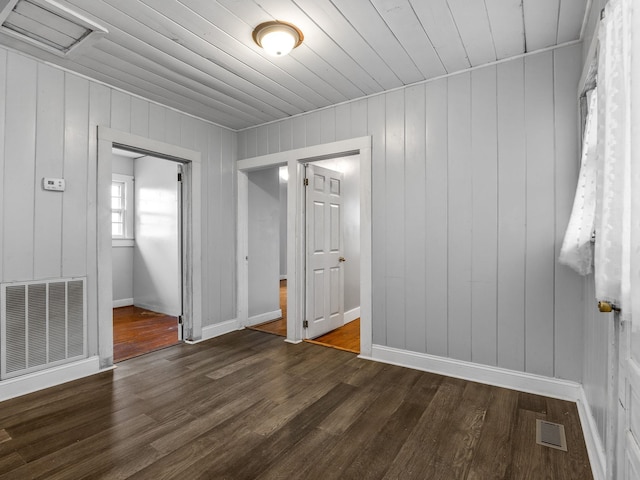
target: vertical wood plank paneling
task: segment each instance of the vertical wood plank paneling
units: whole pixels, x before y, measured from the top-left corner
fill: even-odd
[[[305,116],[306,126],[306,146],[311,146],[316,145],[321,143],[321,112],[313,112]]]
[[[5,154],[3,194],[5,208],[3,221],[4,225],[3,276],[4,281],[25,280],[31,279],[33,273],[34,225],[35,149],[37,82],[37,65],[35,61],[14,53],[9,53],[7,65]]]
[[[268,153],[275,153],[280,151],[280,124],[278,123],[268,124]]]
[[[498,366],[524,372],[525,341],[524,343],[525,322],[524,317],[526,225],[526,146],[524,112],[524,59],[519,59],[497,65],[498,163],[498,340],[497,344]]]
[[[145,137],[149,137],[149,124],[150,120],[149,111],[149,102],[136,97],[131,97],[131,133],[137,135]]]
[[[283,151],[287,151],[291,149],[293,142],[293,122],[291,118],[284,120],[278,125],[280,125],[279,152]]]
[[[425,215],[426,231],[425,235],[426,289],[426,339],[427,353],[442,356],[448,356],[448,240],[448,117],[447,99],[448,95],[448,82],[446,78],[426,84],[426,118]]]
[[[229,254],[222,251],[222,230],[219,225],[223,208],[221,190],[221,173],[222,169],[221,158],[221,130],[216,127],[209,130],[208,142],[209,162],[207,184],[209,205],[208,210],[209,219],[208,224],[208,233],[207,237],[208,275],[209,290],[204,292],[204,296],[207,300],[209,316],[202,321],[204,325],[214,324],[223,320],[221,312],[222,256]]]
[[[223,235],[221,243],[221,251],[223,255],[221,264],[223,275],[221,282],[221,313],[223,320],[236,318],[236,278],[235,274],[236,248],[236,188],[235,145],[235,133],[223,129],[221,133],[221,204],[226,207],[221,210],[221,224],[229,227],[223,229]]]
[[[554,184],[554,136],[553,71],[552,52],[547,52],[525,58],[525,119],[527,152],[526,215],[527,228],[526,245],[525,346],[525,368],[527,372],[550,376],[554,375],[554,271],[555,261]]]
[[[471,360],[471,233],[472,218],[471,135],[471,106],[470,73],[464,73],[449,78],[448,103],[448,229],[448,282],[449,356],[463,360]]]
[[[406,341],[405,308],[405,246],[404,242],[405,222],[405,118],[405,90],[398,90],[385,95],[386,123],[385,127],[386,141],[386,187],[385,191],[386,213],[386,253],[385,257],[386,265],[386,296],[387,346],[405,349]]]
[[[165,137],[165,117],[167,109],[154,103],[149,103],[149,138],[154,140],[163,141]]]
[[[4,197],[5,173],[5,130],[6,124],[5,120],[7,103],[6,95],[7,91],[7,51],[0,48],[0,184],[3,190],[0,194],[0,215],[2,215],[0,223],[0,280],[4,280],[4,238],[5,222],[4,209],[5,201]]]
[[[174,145],[181,145],[181,114],[171,109],[166,109],[165,120],[165,138],[162,140],[165,142]]]
[[[385,127],[385,96],[379,95],[368,99],[367,112],[368,131],[372,138],[372,258],[376,260],[372,262],[372,320],[373,344],[387,345],[386,330],[386,235],[386,202]]]
[[[246,152],[247,158],[251,158],[257,156],[257,129],[255,128],[247,131],[246,140],[247,145],[246,148]]]
[[[555,138],[556,157],[555,192],[556,201],[555,250],[554,260],[558,258],[571,210],[579,171],[579,156],[578,107],[575,93],[581,70],[580,44],[554,51],[554,66]],[[570,269],[555,261],[555,331],[554,335],[555,349],[555,376],[580,382],[582,376],[581,367],[573,357],[575,351],[579,351],[583,343],[583,324],[581,311],[574,306],[583,302],[582,291],[583,279]]]
[[[606,417],[608,398],[607,392],[608,374],[608,355],[609,335],[607,322],[602,320],[602,314],[597,310],[595,300],[595,283],[593,275],[589,275],[585,280],[583,288],[585,302],[583,311],[585,335],[583,352],[584,356],[584,369],[582,381],[586,397],[597,425],[600,438],[606,441]]]
[[[88,246],[87,251],[87,288],[88,294],[87,298],[88,318],[98,318],[98,303],[97,286],[98,271],[97,248],[90,248],[98,243],[96,226],[97,222],[97,191],[98,157],[97,126],[110,124],[111,88],[92,82],[89,89],[89,137],[88,160],[88,188],[87,192],[88,204],[87,241]],[[89,355],[98,355],[98,327],[96,323],[89,321],[87,332]]]
[[[209,312],[209,301],[207,293],[209,290],[208,261],[211,249],[206,247],[209,244],[208,235],[210,195],[215,194],[208,184],[209,173],[209,169],[212,163],[209,155],[209,131],[211,127],[203,122],[197,121],[195,124],[195,150],[201,152],[201,167],[200,171],[201,179],[200,231],[201,237],[201,245],[205,246],[201,251],[200,269],[201,273],[202,315],[202,325],[206,325],[210,317]]]
[[[405,177],[405,186],[404,197],[406,222],[404,235],[405,249],[406,281],[406,348],[412,351],[426,352],[426,298],[426,250],[425,246],[426,228],[425,206],[426,202],[426,167],[425,163],[426,147],[425,85],[407,88],[405,98],[406,102],[405,121],[406,128]]]
[[[64,136],[64,174],[66,181],[66,190],[63,197],[62,248],[62,276],[84,276],[87,271],[87,235],[88,213],[87,199],[88,191],[88,172],[87,159],[88,155],[89,93],[89,81],[68,73],[65,76],[65,113]]]
[[[292,144],[294,149],[303,147],[307,146],[306,131],[306,122],[307,116],[300,116],[292,119],[293,125],[293,135]]]
[[[181,115],[180,122],[180,143],[177,145],[193,150],[195,149],[195,127],[198,121],[192,117],[185,115]]]
[[[351,129],[352,122],[351,121],[351,103],[343,103],[345,104],[338,105],[335,109],[335,140],[337,141],[352,138]]]
[[[39,279],[61,277],[62,231],[62,204],[63,194],[44,190],[41,184],[43,177],[63,178],[64,138],[64,74],[61,70],[42,64],[38,64],[38,77],[36,123],[35,207],[34,214],[34,278]]]
[[[268,125],[264,125],[256,128],[257,133],[257,156],[265,155],[269,153],[269,132]]]
[[[111,106],[111,128],[125,132],[130,132],[131,124],[131,96],[120,91],[114,90],[111,96],[112,103]]]
[[[336,140],[336,108],[328,108],[320,111],[320,132],[321,136],[320,143],[324,144],[332,142]]]
[[[489,365],[497,365],[497,208],[498,204],[497,163],[497,112],[496,67],[492,66],[472,72],[471,113],[472,180],[472,273],[472,361]]]
[[[247,129],[237,133],[238,160],[247,159]]]
[[[366,99],[361,100],[349,103],[351,114],[350,116],[351,120],[351,137],[356,138],[366,136],[368,131],[368,103]]]

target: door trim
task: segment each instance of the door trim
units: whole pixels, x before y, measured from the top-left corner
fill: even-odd
[[[96,262],[97,278],[96,285],[87,287],[97,294],[97,325],[90,322],[88,327],[89,355],[99,355],[101,368],[107,368],[113,365],[112,282],[112,263],[110,217],[110,191],[112,167],[112,149],[114,145],[141,151],[149,155],[180,161],[183,165],[183,236],[184,248],[182,254],[184,291],[183,295],[184,337],[192,341],[200,339],[202,334],[201,239],[201,153],[192,150],[104,127],[98,125],[97,186],[96,200],[97,216],[97,257]]]
[[[303,177],[302,164],[312,161],[358,154],[360,159],[360,250],[361,260],[360,267],[361,357],[370,358],[372,347],[372,294],[371,247],[372,241],[371,218],[371,135],[345,140],[255,157],[238,161],[237,166],[238,195],[237,252],[238,291],[237,308],[240,328],[247,326],[248,318],[248,172],[255,170],[278,166],[287,165],[289,173],[287,207],[287,275],[289,287],[287,291],[287,342],[300,343],[303,337],[302,321],[304,317],[302,297],[304,293],[304,251],[300,248],[298,240],[304,233],[304,226],[300,220],[301,216],[300,199],[304,192],[301,181]]]

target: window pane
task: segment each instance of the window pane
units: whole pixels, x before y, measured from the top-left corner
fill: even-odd
[[[122,188],[123,184],[121,183],[114,182],[112,183],[111,196],[114,197],[121,197],[122,195]]]
[[[123,225],[120,223],[112,223],[112,236],[123,236]]]
[[[112,211],[112,222],[115,223],[123,223],[122,219],[123,217],[123,215],[121,211]]]
[[[112,197],[111,202],[112,200],[112,209],[121,209],[122,207],[122,199],[119,197]]]

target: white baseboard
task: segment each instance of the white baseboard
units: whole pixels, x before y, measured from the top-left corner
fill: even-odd
[[[174,306],[166,304],[148,304],[140,301],[134,303],[135,306],[154,312],[161,313],[165,315],[174,316],[180,316],[180,309]]]
[[[245,326],[251,326],[256,325],[280,318],[282,317],[282,310],[278,308],[278,310],[257,315],[248,318]]]
[[[606,472],[606,454],[603,442],[599,434],[597,426],[583,388],[580,387],[580,399],[576,402],[588,454],[594,479],[595,480],[605,480]]]
[[[202,338],[197,340],[185,340],[185,343],[190,344],[196,344],[206,340],[220,336],[243,328],[239,324],[238,319],[233,319],[227,321],[208,326],[202,327]]]
[[[344,313],[344,324],[350,323],[350,322],[360,318],[360,307],[357,307],[345,312]]]
[[[101,372],[98,355],[89,358],[28,374],[1,381],[0,382],[0,401],[6,400],[81,378]]]
[[[482,365],[470,362],[447,358],[377,345],[373,345],[371,359],[382,362],[416,369],[467,380],[550,397],[576,402],[580,399],[581,385],[575,382],[511,370],[498,367]]]
[[[113,308],[116,308],[128,306],[133,306],[134,302],[133,298],[127,298],[125,299],[113,300]]]

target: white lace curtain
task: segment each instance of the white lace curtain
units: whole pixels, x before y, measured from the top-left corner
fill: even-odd
[[[636,318],[640,318],[640,3],[635,0],[610,0],[607,4],[599,33],[599,49],[597,83],[597,118],[590,114],[586,131],[597,123],[596,143],[586,134],[579,183],[571,218],[559,259],[582,274],[590,273],[591,249],[585,242],[587,232],[596,231],[596,241],[593,259],[597,298],[619,304],[625,316],[636,312]]]

